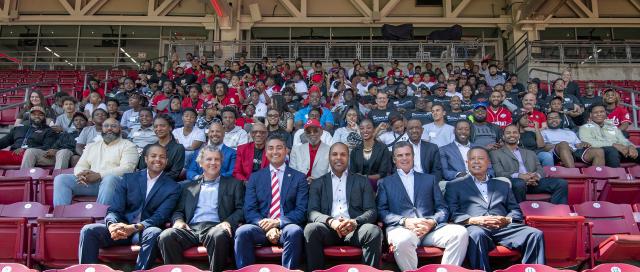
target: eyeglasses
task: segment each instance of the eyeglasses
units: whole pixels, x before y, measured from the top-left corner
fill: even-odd
[[[251,133],[256,134],[266,134],[267,132],[268,131],[263,131],[253,130],[255,131],[251,131]]]
[[[118,124],[103,124],[102,127],[105,128],[110,128],[115,129],[120,127],[120,125]]]
[[[268,114],[267,117],[271,118],[272,117],[279,117],[279,114]]]

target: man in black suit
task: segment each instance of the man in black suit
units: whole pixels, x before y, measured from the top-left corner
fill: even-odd
[[[243,219],[244,187],[243,183],[231,177],[221,177],[220,172],[223,156],[220,150],[213,146],[207,145],[201,149],[196,160],[203,169],[203,173],[200,178],[184,185],[178,204],[172,215],[173,226],[160,234],[158,245],[165,264],[178,264],[183,263],[183,251],[201,243],[206,247],[211,271],[223,271],[233,245],[233,232]]]
[[[410,119],[407,124],[407,132],[409,139],[414,151],[414,171],[433,175],[437,183],[443,179],[442,166],[440,159],[440,154],[437,146],[438,145],[421,140],[424,129],[420,120],[418,119]]]
[[[468,153],[467,164],[471,176],[463,180],[448,182],[446,186],[445,199],[447,201],[453,222],[459,224],[464,224],[467,228],[469,235],[469,245],[467,249],[467,256],[472,269],[481,269],[485,271],[492,271],[489,262],[488,253],[496,247],[496,243],[509,248],[518,250],[523,253],[522,263],[535,264],[545,264],[543,235],[541,231],[523,224],[523,217],[518,204],[508,183],[497,179],[490,179],[487,174],[487,170],[490,163],[489,153],[484,147],[472,147]]]
[[[375,225],[376,221],[376,206],[374,193],[368,180],[363,176],[347,172],[349,157],[349,147],[343,143],[336,143],[331,146],[329,153],[330,172],[311,182],[309,196],[308,219],[310,223],[306,225],[304,231],[308,269],[310,271],[324,269],[324,260],[323,247],[344,243],[349,245],[363,248],[363,263],[373,267],[378,267],[381,255],[382,233],[379,227]]]

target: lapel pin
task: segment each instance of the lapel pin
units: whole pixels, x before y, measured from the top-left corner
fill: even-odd
[[[288,174],[287,177],[291,177],[291,174]]]

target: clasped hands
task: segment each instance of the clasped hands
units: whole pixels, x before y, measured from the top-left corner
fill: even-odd
[[[108,226],[108,229],[113,240],[121,240],[126,239],[130,236],[137,231],[134,225],[132,224],[117,223],[113,223]]]
[[[406,218],[404,222],[404,227],[410,230],[416,234],[420,239],[427,234],[435,227],[436,223],[433,219],[419,218]]]
[[[330,219],[328,223],[331,228],[336,231],[339,237],[342,238],[354,231],[357,227],[357,222],[353,219],[348,219],[341,217],[340,217],[336,219]]]
[[[526,183],[527,186],[537,186],[539,181],[540,177],[537,173],[533,172],[529,172],[531,173],[523,173],[518,175],[518,178],[523,179]]]
[[[502,216],[480,216],[476,217],[473,217],[468,220],[468,224],[472,225],[476,225],[491,229],[498,229],[503,227],[509,224],[510,223],[510,219],[506,217]]]
[[[191,230],[191,229],[188,224],[181,220],[176,220],[173,225],[172,228],[178,229],[182,229]],[[226,231],[230,235],[232,235],[231,224],[225,221],[224,221],[215,226],[215,227],[219,227]]]
[[[266,232],[266,236],[269,242],[273,244],[278,244],[282,231],[279,229],[280,221],[279,219],[270,219],[266,218],[259,221],[258,225],[262,230]]]
[[[94,183],[95,183],[101,180],[101,177],[99,173],[91,171],[92,170],[84,170],[82,171],[76,175],[78,184],[87,185]]]

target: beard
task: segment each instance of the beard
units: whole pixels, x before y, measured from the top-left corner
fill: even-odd
[[[551,123],[547,123],[549,129],[556,129],[561,128],[562,124],[562,122],[558,122],[557,125],[552,125]]]
[[[112,142],[116,140],[121,137],[120,133],[114,133],[112,132],[108,133],[104,133],[103,131],[102,136],[103,140],[106,144],[110,144]]]
[[[474,120],[478,122],[482,122],[486,121],[486,116],[481,117],[475,116],[474,115]]]

